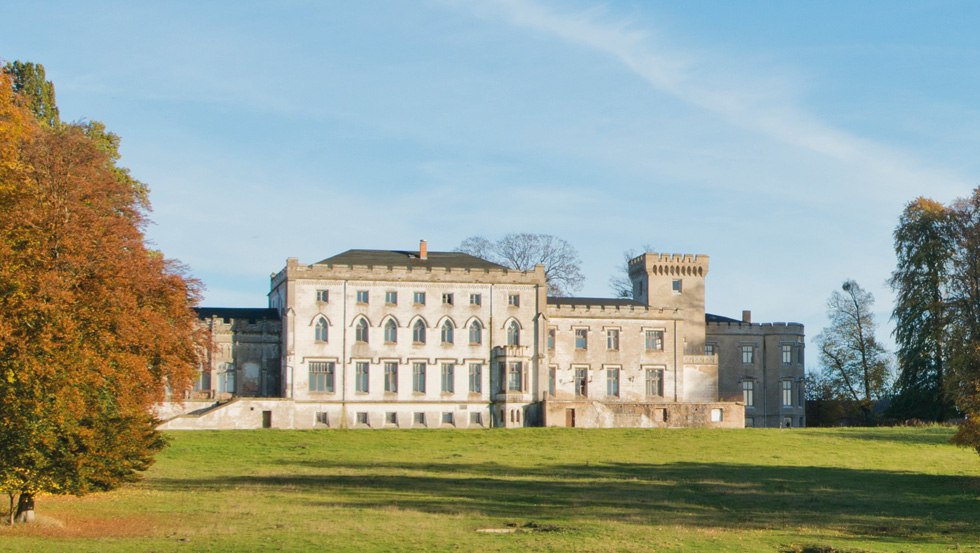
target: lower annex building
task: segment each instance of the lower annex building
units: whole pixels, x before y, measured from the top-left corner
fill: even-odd
[[[798,323],[751,323],[749,311],[739,320],[704,313],[705,281],[709,268],[707,256],[645,253],[629,261],[633,299],[548,297],[544,270],[517,271],[459,252],[429,252],[423,240],[418,250],[350,250],[308,266],[291,257],[284,268],[272,276],[267,308],[198,308],[199,317],[211,332],[212,346],[204,357],[196,386],[186,399],[159,405],[161,428],[462,428],[542,426],[597,427],[803,427],[804,328]]]

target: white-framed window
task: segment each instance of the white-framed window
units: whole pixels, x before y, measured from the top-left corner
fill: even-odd
[[[508,366],[508,391],[514,391],[519,392],[523,391],[523,364],[519,361],[511,361]]]
[[[329,300],[329,291],[325,289],[317,289],[316,292],[316,301],[322,303],[327,303]]]
[[[475,306],[480,306],[482,303],[482,298],[481,294],[477,293],[471,293],[469,296],[469,304]]]
[[[355,391],[361,393],[369,393],[369,362],[356,362],[355,366],[356,370],[355,375]]]
[[[781,345],[781,356],[783,365],[788,365],[792,364],[792,345],[786,344]]]
[[[327,412],[315,412],[315,424],[319,426],[329,426],[329,416]]]
[[[369,421],[368,412],[356,412],[356,423],[359,425],[370,426]]]
[[[398,363],[389,361],[384,363],[385,377],[384,391],[386,392],[393,393],[398,391]]]
[[[746,407],[754,407],[754,381],[750,380],[743,380],[742,383],[743,401]]]
[[[645,349],[648,351],[664,351],[664,330],[656,330],[650,329],[645,331]]]
[[[482,343],[482,327],[480,323],[474,320],[469,327],[469,343],[472,345],[477,345]]]
[[[369,340],[369,327],[367,321],[362,318],[358,320],[355,326],[355,341],[358,342],[367,343]]]
[[[482,389],[482,363],[469,363],[469,393],[481,393]]]
[[[672,292],[675,294],[681,294],[683,290],[683,283],[682,279],[673,279],[672,284]]]
[[[441,328],[441,342],[444,344],[453,344],[454,340],[454,327],[451,321],[446,320]]]
[[[442,424],[455,425],[454,420],[454,412],[443,412],[441,420]]]
[[[520,307],[520,294],[508,294],[508,305],[514,307]]]
[[[646,396],[651,397],[664,397],[664,368],[645,368],[645,388]]]
[[[442,296],[442,303],[445,305],[453,305],[454,303],[454,297],[453,293],[443,293]]]
[[[314,338],[316,342],[328,342],[328,324],[325,318],[321,317],[317,320],[314,331]]]
[[[357,290],[356,293],[356,303],[363,304],[368,304],[369,300],[368,290]]]
[[[391,305],[398,305],[398,295],[397,291],[385,291],[385,303]]]
[[[451,363],[443,363],[441,366],[441,391],[444,393],[454,393],[455,389],[455,364]]]
[[[415,291],[413,294],[413,303],[417,305],[425,305],[426,301],[426,293],[423,291]]]
[[[413,412],[413,425],[418,426],[426,426],[426,418],[424,412]]]
[[[782,403],[783,407],[791,407],[793,404],[793,392],[792,388],[793,382],[790,380],[781,380]]]
[[[426,372],[427,366],[425,362],[413,362],[413,392],[418,393],[425,393],[426,389]]]
[[[556,328],[549,328],[547,334],[547,338],[546,345],[547,349],[551,350],[555,350],[556,336]]]
[[[424,344],[426,341],[426,327],[422,320],[417,320],[413,327],[413,342],[419,344]]]
[[[607,368],[606,370],[607,396],[612,397],[619,397],[620,393],[620,368]]]
[[[588,367],[576,367],[574,369],[575,395],[581,397],[588,397]]]
[[[516,346],[520,345],[520,327],[517,321],[512,321],[508,327],[507,334],[507,344],[509,345]]]
[[[477,425],[482,426],[483,422],[482,413],[480,412],[470,412],[469,421],[471,425]]]
[[[312,361],[308,363],[309,372],[308,376],[310,392],[317,392],[334,393],[335,362]]]
[[[397,343],[397,324],[390,318],[386,323],[384,329],[384,341],[387,343]]]
[[[619,349],[620,329],[606,329],[607,339],[607,350],[612,351],[618,351]]]
[[[579,328],[574,330],[575,340],[575,350],[584,350],[588,349],[588,329],[583,328]]]
[[[754,352],[755,348],[751,345],[740,345],[742,364],[750,364],[754,363]]]
[[[386,412],[385,419],[385,424],[392,426],[397,426],[397,412]]]

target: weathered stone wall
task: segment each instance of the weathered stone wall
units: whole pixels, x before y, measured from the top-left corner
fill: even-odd
[[[744,410],[741,404],[733,402],[688,403],[684,402],[606,402],[583,400],[573,401],[545,400],[543,404],[545,426],[595,428],[670,428],[693,427],[720,428],[744,428]]]

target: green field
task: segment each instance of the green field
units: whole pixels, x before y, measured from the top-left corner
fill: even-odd
[[[947,445],[952,429],[925,428],[746,430],[612,430],[544,429],[469,431],[236,431],[171,433],[172,443],[142,481],[114,492],[76,498],[43,496],[38,502],[39,525],[0,527],[0,551],[184,552],[210,551],[980,551],[980,458],[973,451]]]

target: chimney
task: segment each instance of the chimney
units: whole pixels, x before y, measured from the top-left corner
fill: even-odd
[[[419,260],[427,260],[428,251],[427,250],[427,243],[425,239],[420,240],[419,251]]]
[[[742,313],[742,322],[745,323],[751,323],[751,311],[749,310],[743,310]]]

